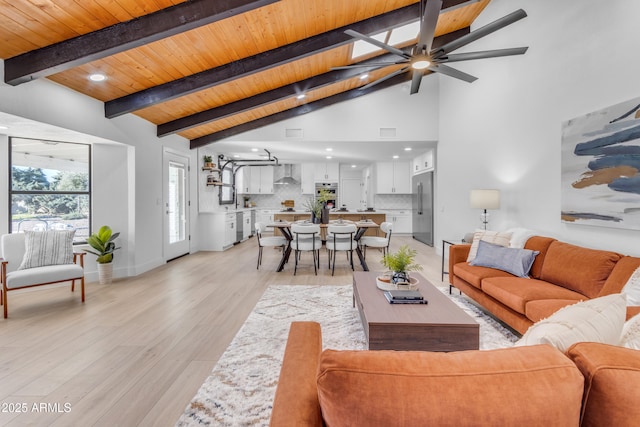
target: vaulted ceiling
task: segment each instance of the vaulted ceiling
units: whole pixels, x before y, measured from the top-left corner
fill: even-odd
[[[0,0],[0,56],[4,61],[6,83],[13,85],[27,84],[34,79],[46,78],[105,103],[105,117],[112,118],[125,114],[135,114],[156,125],[159,137],[176,133],[189,140],[191,148],[203,146],[231,136],[407,81],[411,73],[404,73],[365,89],[359,89],[369,82],[398,69],[398,65],[376,69],[365,79],[361,79],[362,69],[331,69],[353,63],[351,56],[354,39],[343,31],[350,29],[369,35],[419,20],[421,4],[415,0]],[[467,34],[471,24],[491,0],[444,0],[435,33],[434,45],[443,44]],[[382,51],[357,60],[376,61],[396,57]],[[95,73],[106,75],[106,81],[94,82],[87,77]]]

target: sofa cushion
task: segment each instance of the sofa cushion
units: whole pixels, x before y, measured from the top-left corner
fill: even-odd
[[[73,264],[73,241],[76,230],[49,230],[45,231],[25,231],[25,250],[24,257],[18,270],[54,265]]]
[[[562,242],[556,241],[549,246],[542,269],[540,278],[544,280],[578,292],[590,298],[594,298],[598,296],[618,260],[623,256],[614,252],[591,249],[577,246]]]
[[[514,276],[507,272],[488,267],[474,266],[468,265],[470,264],[466,262],[453,265],[453,274],[477,288],[481,290],[481,283],[485,278],[492,277],[509,277],[513,278]]]
[[[533,278],[539,279],[542,268],[548,249],[552,242],[557,240],[552,238],[541,236],[531,236],[526,242],[524,248],[527,249],[537,251],[539,252],[533,264],[529,275]]]
[[[543,300],[535,300],[527,302],[525,306],[525,314],[528,319],[535,323],[552,315],[562,308],[579,302],[574,299],[545,299]],[[580,300],[584,300],[584,298]]]
[[[636,269],[640,268],[640,257],[623,256],[616,264],[606,281],[599,295],[597,296],[602,296],[615,293],[620,293]]]
[[[508,307],[521,314],[526,314],[526,304],[531,301],[538,300],[568,299],[576,302],[585,299],[583,295],[547,282],[535,279],[520,278],[512,277],[508,278],[498,277],[491,277],[482,281],[482,290],[487,294]]]
[[[514,346],[541,344],[549,344],[564,352],[573,344],[577,342],[597,342],[618,345],[626,316],[626,298],[621,294],[610,295],[576,303],[561,309],[551,316],[532,325]]]
[[[453,352],[449,353],[388,351],[343,351],[325,350],[321,357],[318,373],[318,397],[326,426],[403,426],[436,425],[474,426],[479,424],[488,425],[529,425],[533,419],[540,425],[578,425],[584,381],[579,371],[563,354],[548,346],[536,346],[527,348]]]
[[[476,256],[469,264],[473,266],[481,266],[493,268],[508,272],[519,277],[527,277],[536,255],[540,252],[525,249],[515,248],[508,248],[493,244],[483,241],[479,241],[478,250]]]
[[[478,246],[480,240],[484,241],[505,247],[509,246],[511,237],[511,233],[493,231],[481,230],[476,230],[473,239],[470,250],[468,255],[467,262],[472,261],[475,257],[477,252]]]
[[[630,319],[625,322],[623,328],[619,345],[631,349],[640,350],[640,315],[636,315]]]
[[[640,359],[638,351],[615,346],[595,343],[577,343],[568,350],[567,354],[581,371],[585,379],[584,399],[581,427],[612,426],[637,426],[640,419],[640,386]]]

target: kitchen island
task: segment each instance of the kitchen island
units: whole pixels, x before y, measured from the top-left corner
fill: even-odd
[[[379,225],[386,221],[386,213],[368,212],[348,212],[332,211],[329,215],[329,220],[336,220],[341,219],[355,222],[368,219]],[[279,212],[274,214],[274,220],[276,221],[281,220],[291,222],[302,220],[309,220],[311,216],[310,212],[307,212],[299,210],[301,211],[285,212]],[[365,235],[370,235],[374,236],[379,235],[379,228],[371,228],[366,231]],[[322,240],[326,240],[326,229],[321,229],[321,236]]]

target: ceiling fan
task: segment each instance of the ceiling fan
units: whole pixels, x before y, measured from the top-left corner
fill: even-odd
[[[441,73],[470,83],[478,79],[474,76],[445,65],[445,63],[524,54],[529,47],[510,48],[453,54],[451,52],[513,23],[527,16],[526,12],[520,9],[497,20],[437,48],[433,48],[434,35],[437,23],[442,6],[443,0],[427,0],[425,5],[422,0],[420,28],[416,44],[409,52],[397,48],[352,30],[345,30],[346,34],[374,45],[402,58],[398,61],[385,63],[353,64],[341,67],[336,67],[332,69],[346,69],[356,67],[365,67],[374,69],[396,64],[407,64],[404,67],[370,83],[359,88],[365,89],[408,71],[412,70],[412,80],[410,94],[418,93],[422,77],[427,71]]]

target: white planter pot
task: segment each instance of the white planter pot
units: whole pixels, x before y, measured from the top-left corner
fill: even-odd
[[[113,264],[111,263],[98,263],[97,266],[98,266],[99,284],[112,284]]]

